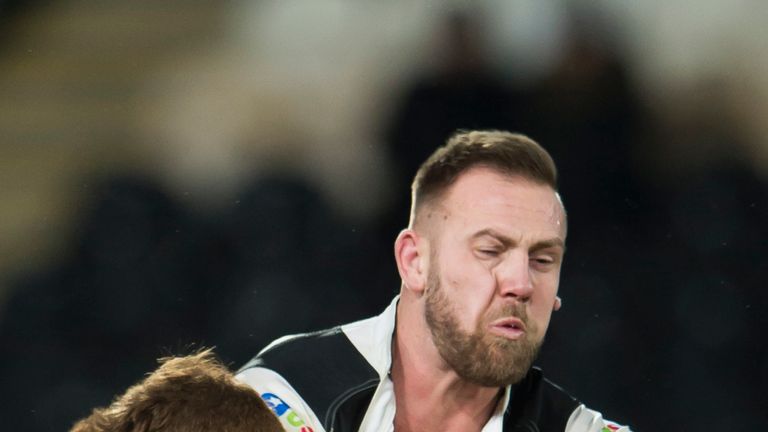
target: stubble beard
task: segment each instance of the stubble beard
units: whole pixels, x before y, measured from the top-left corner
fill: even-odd
[[[474,332],[469,333],[462,330],[456,315],[454,306],[441,289],[438,275],[431,271],[428,276],[425,309],[425,318],[439,353],[446,362],[459,376],[468,381],[485,387],[501,387],[517,383],[524,378],[538,354],[542,340],[535,337],[538,333],[536,324],[528,320],[525,306],[521,304],[512,304],[488,313],[482,318]],[[497,319],[514,315],[525,324],[525,332],[521,338],[513,340],[491,334],[488,331],[491,322]]]

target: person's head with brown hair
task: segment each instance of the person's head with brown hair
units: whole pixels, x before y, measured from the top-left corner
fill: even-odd
[[[108,407],[95,409],[90,416],[76,423],[70,432],[208,432],[212,431],[229,432],[280,432],[284,430],[276,417],[252,388],[237,381],[229,370],[218,362],[209,348],[194,355],[182,357],[171,357],[160,359],[162,365],[141,382],[131,387]]]
[[[538,143],[523,135],[501,131],[459,131],[431,155],[416,173],[412,188],[412,205],[409,227],[400,233],[395,243],[395,256],[402,281],[397,315],[398,324],[410,330],[398,338],[404,351],[425,348],[419,354],[419,361],[430,357],[436,369],[451,370],[465,381],[487,388],[498,388],[519,382],[528,372],[541,346],[553,312],[561,307],[561,299],[557,296],[566,238],[566,215],[557,191],[557,171],[552,158]]]

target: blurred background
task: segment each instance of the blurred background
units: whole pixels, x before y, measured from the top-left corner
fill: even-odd
[[[418,164],[457,128],[497,128],[525,132],[543,144],[558,162],[571,231],[560,291],[565,307],[555,315],[540,363],[550,378],[608,417],[640,430],[766,430],[768,406],[768,292],[765,288],[768,233],[768,2],[711,0],[646,1],[642,2],[525,0],[414,2],[168,0],[164,1],[0,0],[0,420],[4,430],[62,431],[156,367],[155,358],[212,345],[227,363],[236,369],[276,336],[326,327],[377,314],[400,289],[391,247],[407,218],[408,185]]]

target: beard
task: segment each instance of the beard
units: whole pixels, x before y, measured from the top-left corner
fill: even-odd
[[[425,309],[425,318],[439,353],[446,362],[459,376],[468,381],[485,387],[502,387],[516,383],[524,378],[538,354],[542,341],[534,336],[539,333],[536,324],[528,320],[527,313],[524,305],[517,303],[509,305],[490,311],[482,318],[474,332],[468,333],[461,329],[452,303],[441,289],[438,275],[431,271],[428,276]],[[525,332],[521,338],[513,340],[489,334],[489,324],[498,318],[515,316],[525,324]]]

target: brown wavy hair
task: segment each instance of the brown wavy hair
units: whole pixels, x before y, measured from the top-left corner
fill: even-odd
[[[181,357],[167,357],[160,360],[161,366],[141,382],[131,387],[122,395],[117,397],[109,407],[94,409],[90,416],[77,422],[70,432],[208,432],[212,431],[231,432],[283,432],[280,422],[256,392],[245,384],[238,382],[227,368],[218,362],[211,350],[207,349],[193,355]]]

